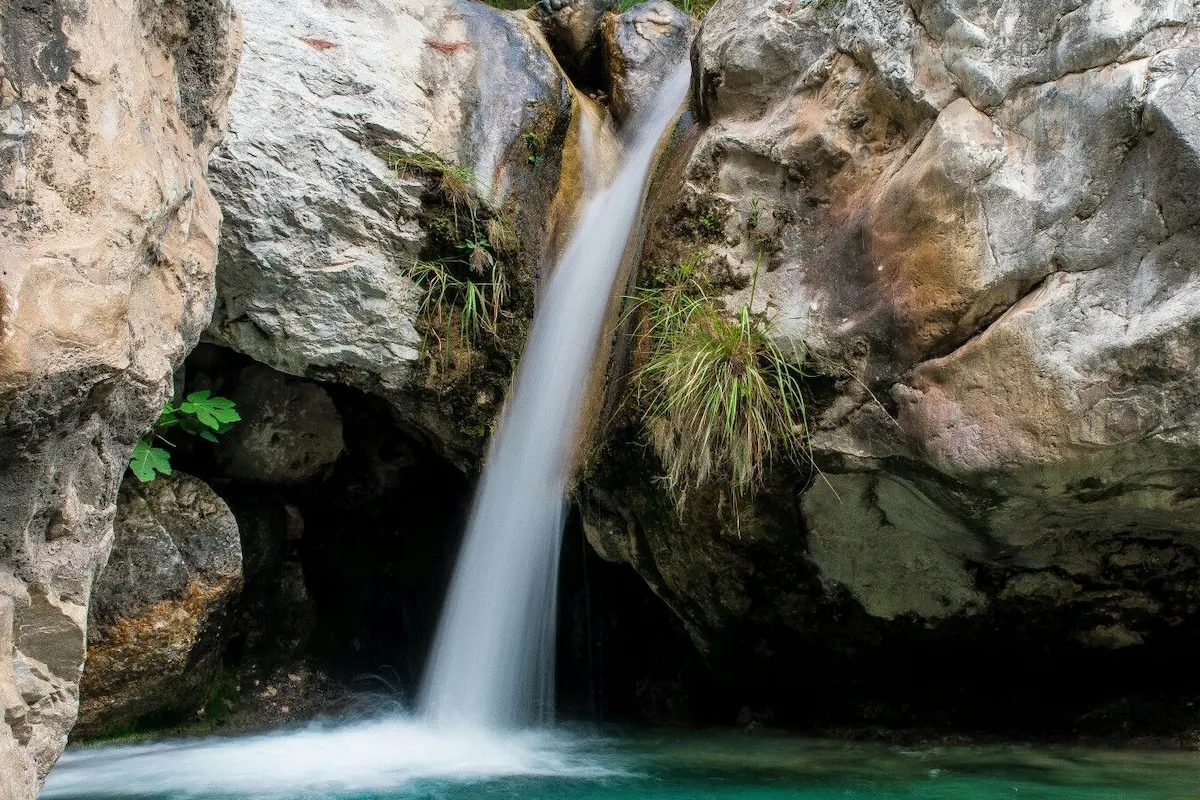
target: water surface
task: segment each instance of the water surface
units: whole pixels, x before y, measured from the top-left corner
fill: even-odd
[[[1189,800],[1200,800],[1200,752],[1120,750],[1015,745],[904,747],[746,734],[641,734],[605,737],[563,730],[502,734],[483,731],[435,729],[421,722],[398,718],[346,725],[319,726],[264,735],[72,749],[54,769],[42,800],[497,800],[504,798],[571,800],[681,800],[688,797],[733,800]]]

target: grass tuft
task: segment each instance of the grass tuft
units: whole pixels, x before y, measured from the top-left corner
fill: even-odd
[[[451,350],[460,347],[470,349],[483,332],[498,339],[502,311],[509,297],[509,286],[501,254],[517,254],[521,246],[512,221],[489,210],[479,202],[474,192],[476,180],[472,171],[451,163],[435,153],[419,152],[393,154],[390,164],[398,175],[422,179],[433,196],[449,213],[431,220],[430,227],[438,244],[435,257],[418,259],[405,271],[425,292],[420,312],[427,324],[427,337],[433,338],[445,361]]]
[[[806,454],[807,430],[800,366],[804,353],[785,354],[771,337],[768,319],[751,311],[752,302],[731,316],[721,309],[697,269],[701,256],[679,265],[662,286],[640,292],[636,300],[645,313],[644,335],[649,339],[649,356],[634,376],[644,403],[644,417],[650,440],[665,468],[665,484],[681,505],[689,491],[717,481],[728,486],[735,497],[751,496],[763,482],[768,466],[778,458],[796,459]]]

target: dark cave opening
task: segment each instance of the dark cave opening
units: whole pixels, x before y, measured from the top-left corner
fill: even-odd
[[[287,461],[281,469],[236,447],[180,441],[175,465],[207,481],[229,503],[241,527],[246,580],[237,627],[225,658],[234,673],[250,662],[258,675],[304,660],[315,665],[339,685],[383,693],[408,704],[414,699],[463,534],[475,476],[464,474],[384,401],[348,387],[285,376],[224,348],[201,345],[186,364],[186,391],[208,388],[237,400],[245,418],[236,438]],[[630,566],[605,562],[585,543],[577,513],[572,513],[564,537],[560,575],[557,685],[562,713],[575,719],[670,720],[684,717],[681,688],[701,674],[701,665],[679,623]],[[341,452],[328,463],[311,470],[302,431],[274,430],[294,424],[321,427],[296,410],[299,398],[314,390],[327,396],[340,423]],[[303,478],[288,471],[299,464]]]

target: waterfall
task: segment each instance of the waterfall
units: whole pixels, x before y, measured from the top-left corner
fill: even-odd
[[[565,512],[565,497],[591,369],[617,275],[631,232],[637,221],[657,145],[677,115],[688,89],[689,70],[686,64],[668,78],[642,119],[637,121],[619,174],[587,203],[571,241],[554,272],[539,308],[482,476],[419,698],[422,714],[440,724],[463,724],[502,728],[549,721],[553,713],[553,676],[558,559]]]

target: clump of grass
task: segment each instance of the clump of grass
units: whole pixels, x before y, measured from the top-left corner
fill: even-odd
[[[499,339],[501,315],[509,296],[509,286],[501,254],[515,254],[521,247],[512,222],[482,206],[475,195],[476,176],[469,170],[451,163],[435,153],[415,152],[395,154],[390,162],[397,174],[424,179],[428,189],[449,212],[431,219],[429,223],[436,244],[434,252],[414,261],[406,272],[425,292],[420,311],[427,325],[427,348],[431,337],[445,360],[458,345],[469,349],[484,332]]]
[[[751,287],[751,301],[732,316],[722,309],[697,271],[698,258],[681,264],[661,287],[640,292],[637,301],[645,313],[650,355],[634,376],[643,398],[645,421],[651,443],[665,467],[665,483],[681,506],[689,491],[718,482],[731,490],[734,499],[749,496],[762,484],[769,463],[779,458],[798,458],[806,452],[806,419],[800,369],[803,353],[785,354],[771,337],[769,320],[751,311],[755,287]]]
[[[435,153],[417,151],[393,154],[390,166],[397,174],[408,177],[423,177],[432,178],[436,184],[436,189],[452,207],[456,215],[461,207],[465,207],[473,217],[479,208],[474,194],[475,176],[471,170],[448,161]]]
[[[470,343],[483,331],[497,337],[499,331],[499,321],[509,290],[501,261],[492,259],[490,263],[490,280],[461,279],[453,273],[448,263],[443,261],[424,261],[417,259],[408,271],[409,277],[425,290],[420,313],[431,323],[431,331],[457,332],[459,342]]]

